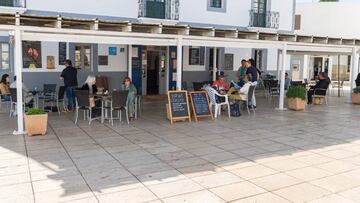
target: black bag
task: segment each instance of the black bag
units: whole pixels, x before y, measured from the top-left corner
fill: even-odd
[[[231,104],[230,107],[230,113],[232,117],[240,117],[241,115],[240,108],[240,104],[238,103],[233,103],[235,104]]]

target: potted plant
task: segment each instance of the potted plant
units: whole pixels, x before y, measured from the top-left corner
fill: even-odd
[[[307,96],[307,92],[305,87],[301,86],[290,86],[288,90],[286,94],[286,95],[288,99],[288,108],[292,110],[299,111],[305,110]]]
[[[48,114],[42,109],[34,108],[30,108],[27,112],[24,117],[25,123],[25,128],[29,136],[38,135],[45,135],[47,131],[48,118]]]
[[[352,103],[355,104],[359,104],[360,106],[360,86],[357,87],[353,89],[352,98]]]

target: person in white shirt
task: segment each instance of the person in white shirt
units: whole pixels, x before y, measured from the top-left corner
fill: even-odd
[[[244,100],[246,101],[247,99],[250,86],[254,85],[251,81],[250,77],[252,77],[249,75],[245,75],[243,79],[245,84],[239,89],[237,89],[234,87],[233,87],[229,90],[227,94],[228,94],[229,98],[235,100]]]
[[[23,95],[25,99],[25,104],[29,104],[33,101],[34,97],[30,92],[26,85],[22,82],[22,85]],[[17,88],[16,80],[16,76],[14,76],[14,81],[10,84],[10,88]]]

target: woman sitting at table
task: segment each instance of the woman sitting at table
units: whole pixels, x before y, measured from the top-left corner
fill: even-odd
[[[250,86],[254,85],[253,84],[251,81],[250,75],[245,75],[243,78],[244,83],[246,83],[239,89],[235,89],[237,88],[233,87],[229,90],[227,94],[228,94],[229,98],[235,100],[239,100],[246,101],[248,98],[248,94]]]
[[[10,101],[11,99],[10,93],[9,80],[9,75],[7,74],[3,74],[5,75],[2,75],[0,83],[0,93],[1,97],[0,99],[6,101]]]
[[[97,92],[96,81],[96,77],[91,75],[89,75],[86,80],[84,84],[81,88],[81,90],[88,90],[90,94],[96,94]]]
[[[90,95],[92,95],[96,94],[97,92],[97,88],[95,84],[96,84],[96,77],[92,75],[89,75],[86,80],[84,84],[80,89],[83,90],[88,90]],[[90,105],[94,105],[92,110],[92,117],[99,117],[101,114],[101,110],[100,108],[93,108],[95,107],[101,107],[101,100],[97,100],[92,96],[91,96],[90,101]]]
[[[135,99],[137,92],[137,90],[134,84],[132,83],[130,78],[129,77],[125,77],[123,81],[123,83],[121,87],[121,90],[125,91],[129,91],[128,97],[127,100],[127,104],[129,116],[130,118],[134,118],[135,108]]]

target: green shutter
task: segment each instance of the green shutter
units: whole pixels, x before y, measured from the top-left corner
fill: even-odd
[[[13,7],[14,5],[14,0],[0,0],[0,6],[4,6]]]

